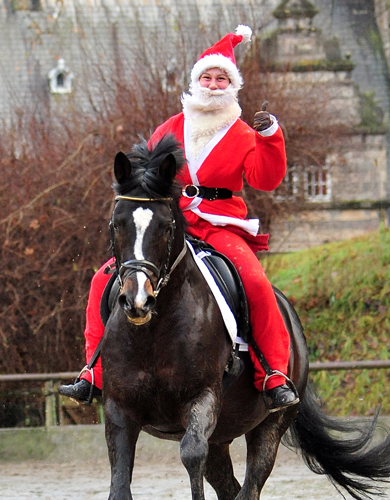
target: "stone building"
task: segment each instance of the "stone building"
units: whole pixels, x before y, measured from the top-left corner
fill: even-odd
[[[333,117],[336,123],[343,124],[355,130],[345,138],[345,148],[336,152],[330,151],[321,164],[299,164],[294,157],[289,157],[289,169],[284,185],[274,196],[301,196],[305,210],[273,223],[271,250],[288,251],[352,236],[376,228],[387,216],[390,204],[389,138],[387,128],[389,109],[389,75],[387,61],[390,57],[389,16],[384,0],[335,0],[329,3],[322,0],[221,0],[212,2],[204,0],[0,0],[0,122],[6,127],[20,123],[21,112],[30,108],[37,112],[43,107],[53,115],[77,108],[87,114],[104,111],[105,99],[98,82],[104,82],[108,92],[120,69],[123,78],[140,59],[159,72],[164,85],[174,84],[187,89],[186,78],[193,63],[204,48],[240,23],[251,25],[262,46],[261,54],[269,68],[269,79],[289,86],[292,92],[309,92],[327,96],[329,106],[335,110]],[[178,36],[184,53],[177,54]],[[156,61],[163,61],[161,68],[156,66]]]
[[[272,251],[289,251],[347,238],[378,228],[381,222],[388,224],[390,200],[390,175],[388,122],[389,102],[389,77],[387,63],[382,51],[378,49],[381,38],[375,19],[374,5],[367,1],[311,2],[305,1],[283,0],[273,12],[277,22],[276,28],[263,39],[263,57],[267,59],[272,71],[272,78],[275,83],[282,78],[285,86],[289,86],[297,92],[326,96],[328,125],[342,124],[349,132],[342,138],[341,146],[325,155],[322,164],[308,162],[302,165],[296,162],[294,157],[289,157],[289,170],[284,182],[283,196],[299,200],[302,210],[272,224]]]

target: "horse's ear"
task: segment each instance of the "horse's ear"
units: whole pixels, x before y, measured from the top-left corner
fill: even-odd
[[[177,169],[177,165],[175,157],[172,153],[169,153],[165,158],[161,165],[159,170],[161,177],[165,180],[170,184],[172,183],[176,175]]]
[[[114,174],[118,184],[121,184],[129,178],[131,174],[132,167],[130,162],[126,155],[122,152],[118,152],[115,157],[114,164]]]

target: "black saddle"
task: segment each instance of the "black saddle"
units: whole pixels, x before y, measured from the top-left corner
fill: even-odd
[[[199,240],[188,238],[196,254],[204,251],[202,259],[208,268],[232,312],[236,318],[238,334],[244,341],[249,342],[251,337],[251,333],[247,300],[241,279],[236,269],[230,260],[224,255],[214,249],[211,245]],[[115,268],[105,288],[101,301],[100,312],[103,324],[107,323],[109,316],[115,305],[120,293],[120,287]]]

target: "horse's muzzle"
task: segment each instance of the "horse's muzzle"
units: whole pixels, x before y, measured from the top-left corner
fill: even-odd
[[[128,321],[135,325],[143,325],[147,323],[151,320],[153,310],[156,304],[156,299],[154,294],[147,293],[140,297],[134,298],[133,294],[123,289],[122,292],[119,296],[118,303],[125,313]]]
[[[143,325],[149,322],[152,316],[152,312],[148,312],[146,316],[142,318],[143,317],[137,317],[127,316],[128,321],[133,324],[136,325]]]

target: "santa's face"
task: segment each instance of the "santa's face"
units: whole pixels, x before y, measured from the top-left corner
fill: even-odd
[[[235,102],[237,102],[237,96],[238,90],[233,87],[226,72],[220,68],[211,68],[202,73],[199,79],[190,84],[190,95],[184,95],[182,101],[186,103],[187,111],[187,116],[189,112],[189,107],[196,111],[210,112],[224,110],[229,107]]]
[[[201,87],[206,88],[210,90],[223,90],[227,88],[231,82],[225,71],[218,68],[210,68],[203,73],[200,77],[199,82]]]

